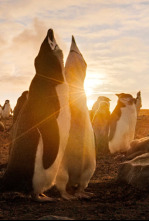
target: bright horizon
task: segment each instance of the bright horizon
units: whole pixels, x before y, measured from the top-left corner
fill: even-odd
[[[71,42],[71,36],[74,35],[78,46],[84,57],[88,65],[85,87],[88,99],[89,110],[99,96],[108,96],[111,100],[111,110],[113,110],[117,102],[116,93],[131,93],[135,98],[138,91],[142,91],[143,105],[143,109],[149,109],[149,41],[149,2],[145,0],[95,0],[91,1],[87,0],[64,0],[60,1],[46,0],[39,1],[31,0],[5,0],[0,2],[0,55],[0,104],[3,104],[6,99],[10,99],[13,108],[23,91],[28,90],[31,81],[35,73],[34,64],[34,60],[39,50],[41,44],[49,28],[53,28],[56,36],[57,41],[64,54],[64,59],[66,60],[69,50]]]

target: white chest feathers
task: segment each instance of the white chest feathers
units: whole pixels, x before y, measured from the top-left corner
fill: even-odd
[[[46,170],[43,167],[43,140],[42,136],[40,132],[40,137],[39,144],[37,148],[36,158],[35,163],[35,168],[34,172],[33,181],[34,192],[37,194],[42,193],[47,190],[51,188],[54,185],[58,170],[63,157],[66,146],[68,142],[70,127],[70,115],[69,100],[68,87],[67,83],[63,83],[65,84],[61,84],[56,87],[57,94],[60,104],[60,111],[59,116],[57,120],[59,131],[60,140],[59,147],[59,151],[57,155],[56,159],[54,163],[51,167]]]
[[[4,119],[9,118],[11,111],[11,107],[9,103],[7,104],[6,104],[4,109],[2,111],[2,116]]]
[[[130,148],[130,144],[134,139],[136,126],[137,120],[137,113],[135,104],[131,105],[127,105],[125,108],[121,108],[121,116],[119,120],[117,121],[115,133],[113,138],[109,143],[109,148],[111,153],[113,154],[117,152],[124,152],[129,150]]]

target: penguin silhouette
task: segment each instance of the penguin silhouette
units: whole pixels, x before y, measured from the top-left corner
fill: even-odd
[[[2,185],[4,190],[21,192],[32,195],[33,199],[42,202],[53,201],[53,199],[46,197],[43,193],[51,188],[54,184],[58,169],[68,140],[70,124],[70,113],[68,103],[68,86],[65,80],[63,58],[63,54],[56,42],[53,31],[51,28],[42,44],[38,55],[35,60],[36,74],[30,85],[28,98],[18,118],[15,128],[12,147],[7,169],[2,181]]]
[[[90,119],[89,112],[87,106],[87,100],[84,89],[84,83],[86,72],[87,65],[76,44],[74,37],[72,37],[72,42],[69,55],[66,64],[65,69],[66,79],[69,85],[69,100],[71,116],[71,124],[68,142],[64,155],[62,162],[59,169],[56,181],[56,185],[61,194],[62,198],[68,200],[72,200],[78,198],[88,198],[93,195],[85,192],[85,188],[86,189],[95,171],[96,165],[95,147],[95,143],[94,134]],[[70,192],[70,190],[74,190],[75,189],[74,193]]]
[[[15,123],[17,119],[19,114],[23,107],[28,98],[28,94],[29,92],[28,91],[24,91],[20,97],[18,98],[17,103],[14,109],[13,114],[13,123]]]

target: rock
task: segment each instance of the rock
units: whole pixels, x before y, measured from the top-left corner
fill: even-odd
[[[132,141],[131,145],[131,149],[127,152],[126,156],[127,158],[127,160],[131,160],[146,153],[149,153],[149,137],[146,137],[144,138]]]
[[[74,220],[66,217],[52,216],[46,216],[39,219],[40,220]]]
[[[131,185],[141,190],[148,190],[149,182],[149,153],[147,153],[137,157],[136,158],[129,161],[124,162],[121,166],[119,170],[118,179],[119,182],[123,182]]]

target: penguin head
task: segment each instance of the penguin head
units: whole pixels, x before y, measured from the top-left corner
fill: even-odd
[[[140,90],[137,94],[137,97],[138,99],[141,98],[141,92]]]
[[[86,63],[76,43],[74,36],[72,36],[72,40],[70,50],[70,52],[67,59],[65,68],[66,78],[68,82],[69,83],[73,84],[77,86],[79,85],[83,86],[86,75],[87,64]]]
[[[11,101],[7,100],[6,99],[5,104],[9,104],[10,102]]]
[[[139,112],[142,107],[142,101],[141,92],[140,91],[137,93],[136,102],[137,113],[139,113]]]
[[[118,97],[119,98],[119,102],[120,102],[127,106],[128,105],[132,105],[136,103],[136,99],[134,98],[133,97],[131,94],[120,93],[122,94],[116,94]]]
[[[28,97],[28,95],[29,91],[24,91],[21,96],[24,97]]]
[[[35,67],[37,75],[42,77],[46,77],[48,81],[53,81],[53,83],[58,84],[63,83],[64,79],[63,78],[64,65],[63,60],[63,55],[62,50],[61,50],[56,42],[54,35],[54,31],[51,29],[49,29],[46,37],[43,42],[41,46],[38,54],[36,58],[35,59]]]
[[[110,112],[110,103],[109,105],[106,101],[102,101],[101,103],[100,101],[98,112],[102,113],[106,113]]]
[[[21,100],[27,100],[29,96],[29,91],[24,91],[21,96],[21,97],[18,98]]]
[[[92,108],[92,111],[96,112],[99,108],[100,111],[101,109],[104,110],[109,110],[110,112],[110,101],[112,101],[108,98],[103,96],[99,96],[97,101],[95,103]]]
[[[108,97],[100,96],[97,101],[99,103],[99,107],[102,102],[106,107],[108,107],[110,110],[110,101],[111,101]]]

